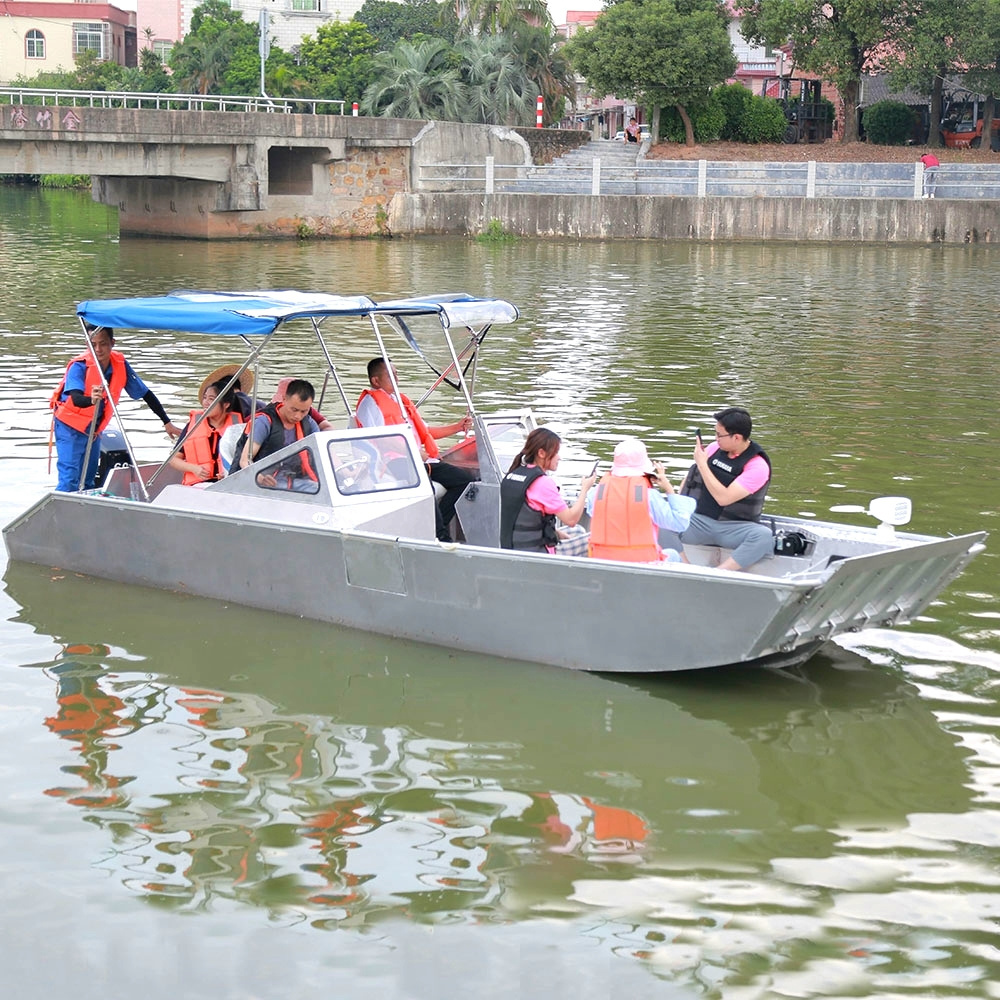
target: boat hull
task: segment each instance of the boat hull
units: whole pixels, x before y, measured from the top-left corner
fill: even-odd
[[[252,518],[169,508],[111,497],[50,493],[3,531],[11,558],[127,583],[181,592],[457,649],[583,670],[638,673],[687,670],[770,660],[799,661],[836,633],[868,624],[885,625],[916,612],[896,604],[879,606],[863,592],[868,581],[899,571],[899,553],[888,552],[866,559],[846,559],[822,575],[796,579],[731,573],[694,566],[648,567],[586,559],[563,558],[314,526],[278,524]],[[958,574],[977,549],[981,536],[933,541],[922,558],[944,560],[947,578]],[[915,608],[930,599],[919,596],[910,605]]]

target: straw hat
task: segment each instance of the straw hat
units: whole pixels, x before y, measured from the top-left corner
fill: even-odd
[[[208,375],[202,382],[198,391],[197,397],[200,402],[206,388],[211,384],[223,378],[230,379],[241,366],[238,364],[228,364],[218,368]],[[237,385],[238,390],[247,394],[253,394],[253,372],[248,369],[243,372]]]
[[[646,448],[642,441],[632,436],[623,440],[615,447],[611,475],[623,477],[647,475],[654,475],[654,467],[648,456]]]

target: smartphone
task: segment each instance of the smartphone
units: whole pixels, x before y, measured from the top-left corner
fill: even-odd
[[[700,445],[703,444],[702,436],[702,432],[700,428],[695,429],[695,435]]]

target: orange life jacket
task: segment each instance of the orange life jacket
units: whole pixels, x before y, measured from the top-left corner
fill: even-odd
[[[219,452],[219,446],[222,430],[214,428],[207,418],[185,436],[181,451],[184,460],[199,465],[211,464],[213,470],[207,482],[222,479],[225,471]],[[234,411],[227,414],[226,425],[239,425],[244,422],[240,413]],[[182,485],[194,485],[203,481],[190,471],[185,471]],[[189,427],[192,427],[203,411],[191,410],[189,418]]]
[[[86,368],[84,393],[88,395],[95,386],[102,384],[98,368],[90,351],[75,357],[70,361],[62,379],[52,396],[49,404],[56,418],[65,424],[82,433],[89,432],[94,412],[93,407],[78,407],[69,395],[65,400],[61,399],[70,367],[77,362],[86,362]],[[128,379],[124,355],[113,350],[110,355],[111,375],[108,381],[108,387],[111,399],[116,405]],[[111,408],[105,401],[100,418],[95,428],[95,435],[100,434],[111,419]]]
[[[382,414],[385,425],[394,425],[410,423],[425,451],[428,458],[438,458],[440,453],[436,442],[416,408],[406,395],[400,394],[405,414],[391,394],[383,390],[365,389],[359,397],[356,411],[367,395],[373,399]]]
[[[662,559],[662,552],[656,540],[657,531],[649,512],[648,498],[649,482],[645,476],[615,477],[608,473],[598,485],[591,520],[590,555],[594,558],[611,559],[632,562],[654,562]]]

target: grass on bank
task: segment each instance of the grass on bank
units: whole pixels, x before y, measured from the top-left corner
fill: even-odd
[[[59,174],[39,175],[4,174],[0,176],[0,184],[13,186],[20,185],[59,189],[88,189],[91,185],[91,175],[65,175]]]

